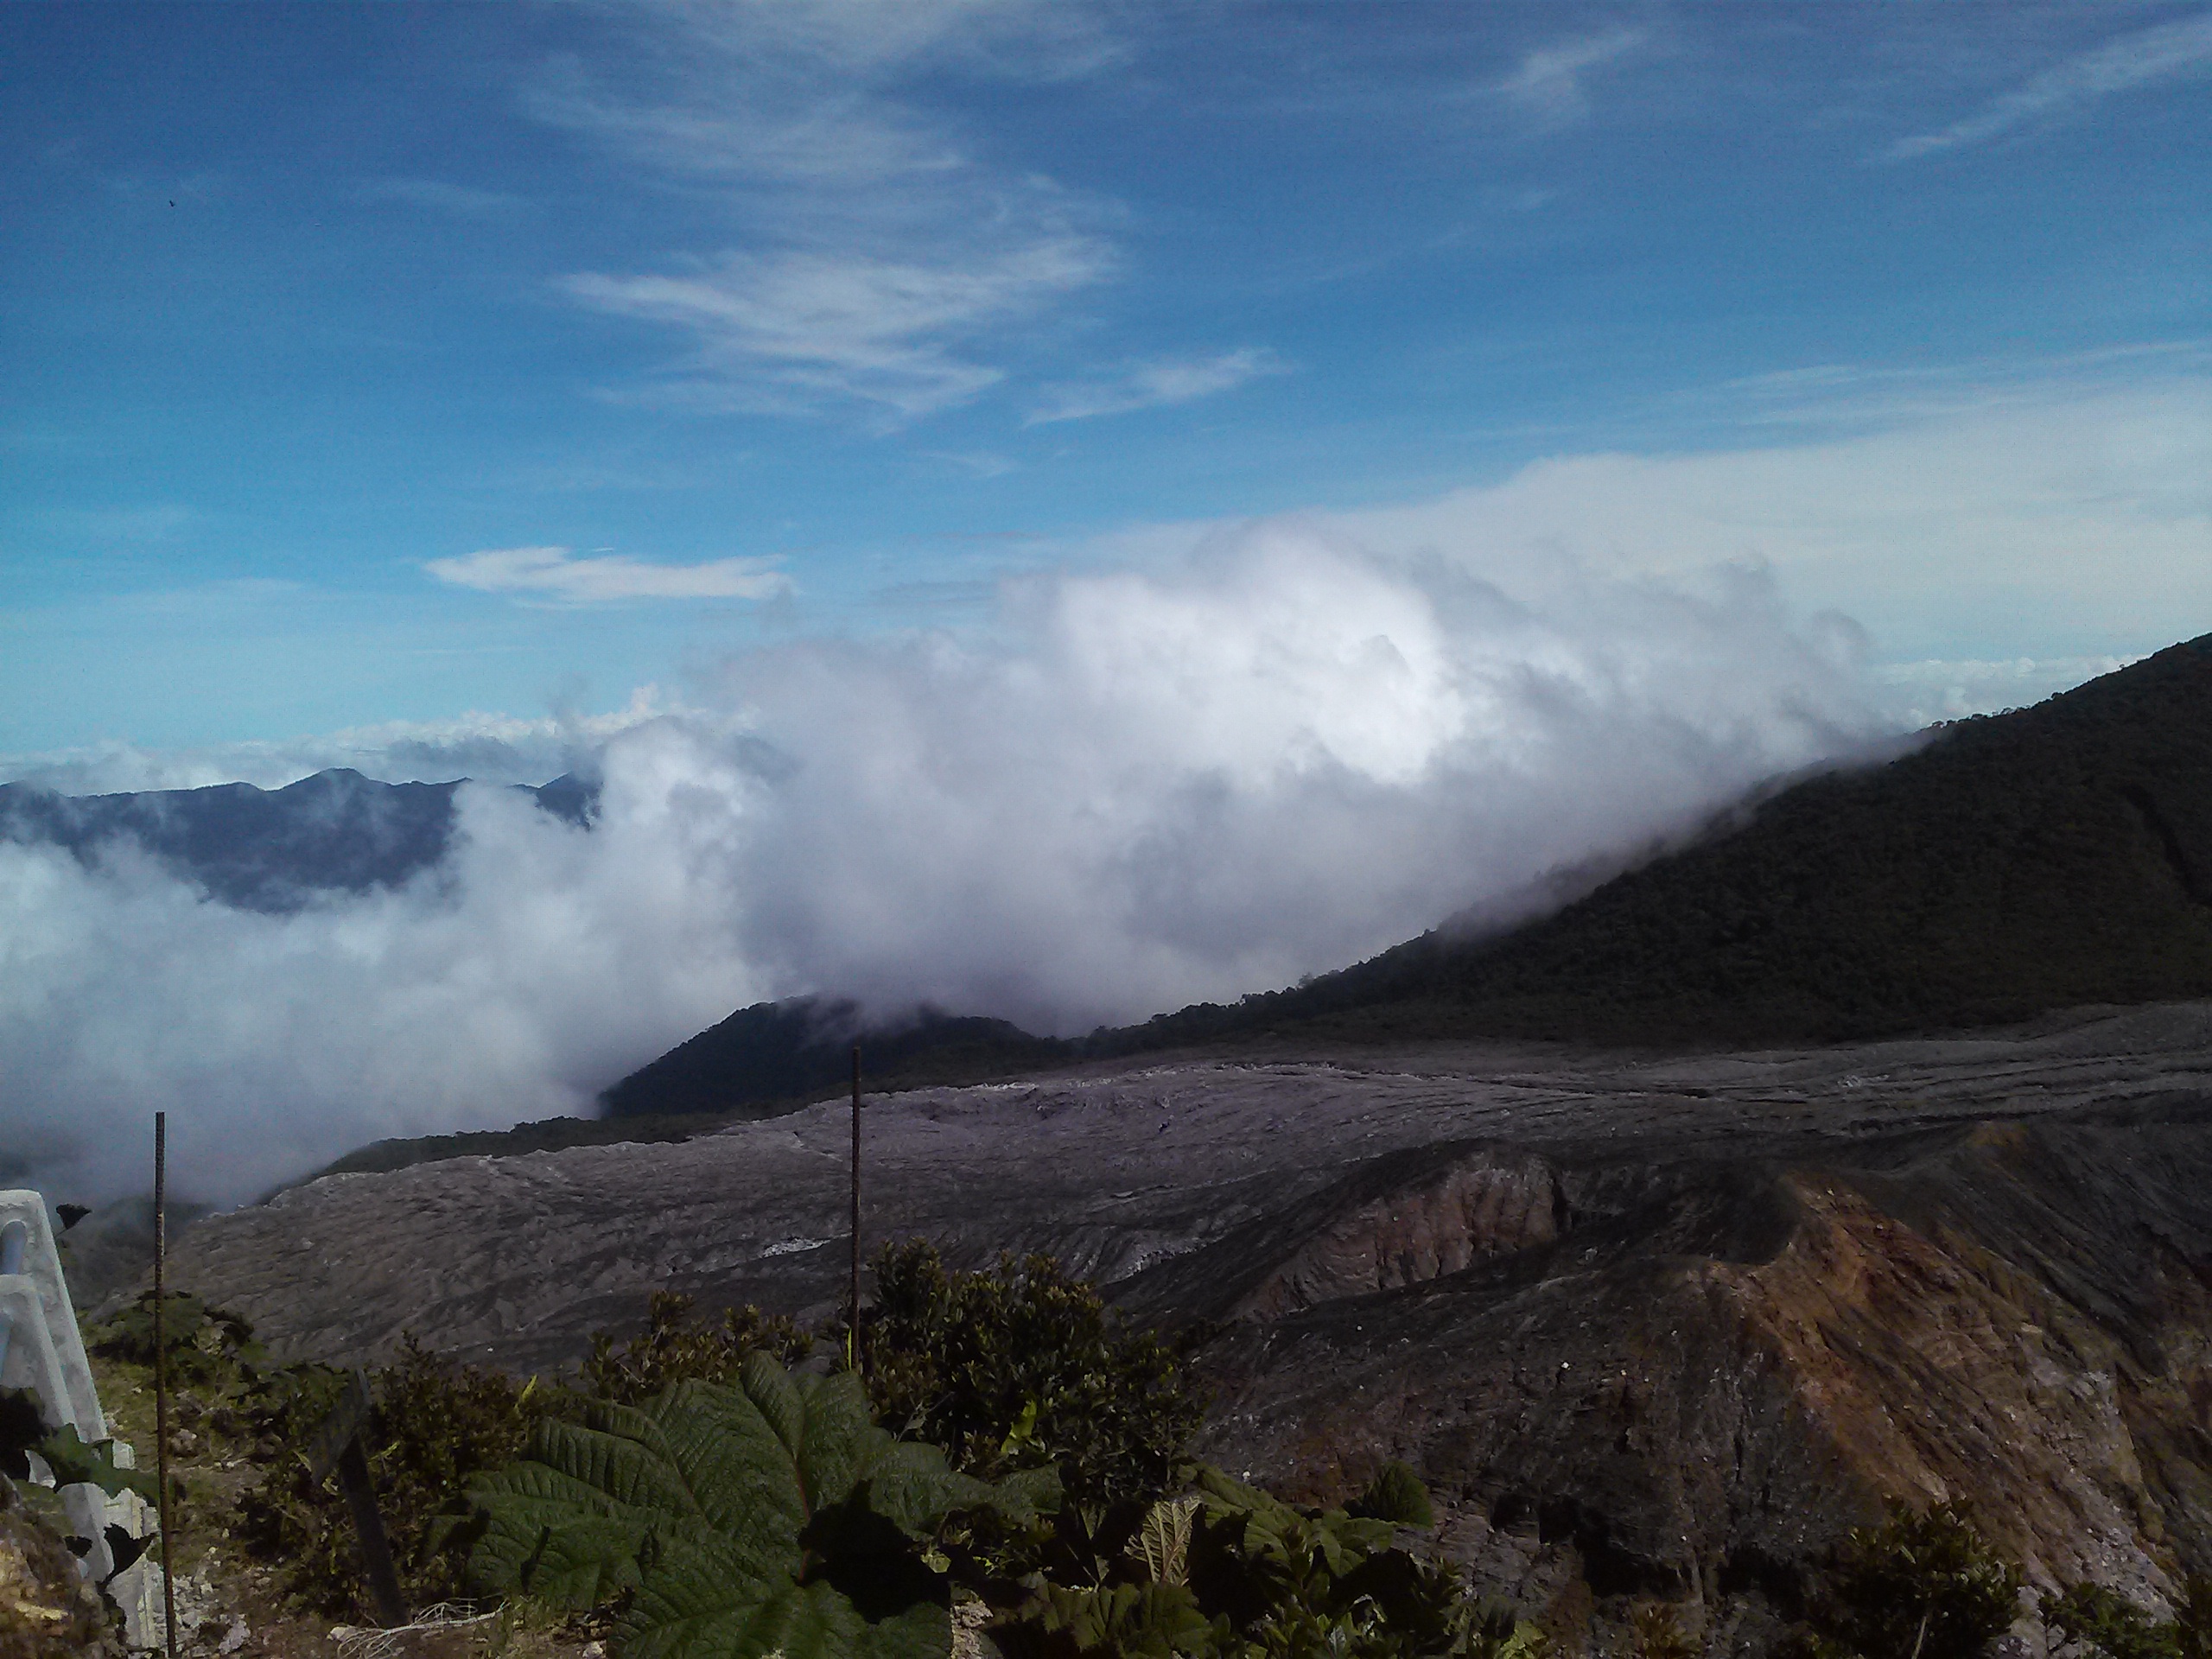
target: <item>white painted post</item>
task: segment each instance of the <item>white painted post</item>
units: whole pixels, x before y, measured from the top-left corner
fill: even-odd
[[[92,1445],[110,1437],[59,1260],[43,1196],[34,1190],[0,1191],[0,1388],[29,1389],[40,1402],[41,1420],[52,1430],[72,1425],[81,1440]],[[79,1567],[90,1579],[105,1579],[113,1567],[105,1527],[115,1524],[133,1537],[145,1537],[153,1529],[149,1506],[134,1493],[111,1499],[95,1484],[81,1482],[59,1491],[72,1529],[92,1545]],[[143,1558],[109,1584],[109,1592],[125,1612],[126,1640],[136,1648],[159,1644],[157,1564]],[[129,1446],[118,1442],[113,1457],[119,1466],[134,1466]]]

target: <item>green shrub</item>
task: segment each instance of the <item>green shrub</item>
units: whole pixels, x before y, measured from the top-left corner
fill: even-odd
[[[2022,1583],[2018,1567],[1999,1556],[1980,1535],[1966,1505],[1946,1502],[1921,1513],[1895,1503],[1881,1526],[1854,1530],[1847,1542],[1830,1634],[1866,1659],[1978,1659],[2013,1624]]]
[[[1350,1515],[1389,1522],[1394,1524],[1424,1529],[1435,1526],[1434,1511],[1426,1488],[1408,1465],[1395,1460],[1386,1463],[1360,1497],[1347,1507]]]
[[[861,1342],[868,1391],[879,1417],[902,1434],[942,1446],[955,1469],[993,1479],[1017,1469],[1057,1464],[1071,1502],[1088,1506],[1145,1506],[1168,1491],[1205,1408],[1176,1351],[1152,1333],[1127,1326],[1089,1284],[1071,1278],[1050,1256],[1001,1257],[994,1272],[950,1273],[929,1243],[916,1241],[882,1249],[874,1261],[879,1301],[862,1319]]]
[[[1225,1618],[1208,1619],[1188,1586],[1179,1583],[1126,1583],[1074,1589],[1046,1581],[1041,1584],[1017,1618],[993,1631],[1001,1649],[1016,1659],[1088,1659],[1094,1656],[1115,1656],[1121,1659],[1214,1659],[1233,1649],[1236,1641]]]
[[[1476,1606],[1447,1567],[1398,1548],[1391,1520],[1292,1506],[1211,1469],[1200,1468],[1193,1494],[1153,1505],[1119,1560],[1102,1560],[1090,1582],[1045,1584],[992,1633],[1012,1659],[1534,1659],[1542,1647],[1540,1635],[1506,1610]],[[1402,1510],[1427,1508],[1427,1495],[1408,1471],[1388,1483]]]
[[[517,1383],[501,1373],[454,1364],[423,1349],[411,1335],[403,1338],[398,1363],[378,1371],[372,1381],[375,1408],[363,1434],[363,1448],[406,1602],[415,1607],[453,1598],[460,1590],[455,1562],[431,1547],[433,1523],[472,1476],[518,1456],[534,1421],[548,1413],[578,1408],[561,1390]],[[328,1615],[374,1622],[351,1514],[334,1479],[315,1480],[300,1452],[344,1391],[344,1372],[305,1365],[273,1373],[253,1401],[265,1472],[239,1499],[235,1530],[250,1550],[283,1563],[285,1588],[301,1602]]]
[[[93,1484],[112,1497],[133,1491],[149,1503],[159,1503],[159,1487],[155,1471],[119,1467],[114,1461],[115,1441],[111,1438],[88,1443],[82,1440],[73,1423],[50,1429],[46,1426],[39,1395],[29,1389],[0,1388],[0,1480],[27,1483],[31,1474],[31,1453],[43,1460],[57,1488],[80,1483]],[[0,1510],[5,1510],[13,1493],[0,1484]],[[130,1550],[128,1559],[136,1559],[136,1548]],[[118,1567],[129,1564],[118,1555]]]
[[[679,1382],[689,1379],[734,1384],[746,1357],[755,1351],[766,1351],[788,1366],[805,1357],[814,1340],[788,1317],[764,1315],[755,1306],[727,1308],[718,1328],[691,1321],[692,1298],[672,1293],[656,1292],[650,1300],[647,1329],[619,1349],[607,1333],[594,1333],[582,1376],[582,1390],[594,1397],[616,1403],[640,1404]]]
[[[2040,1598],[2039,1613],[2048,1630],[2064,1642],[2076,1644],[2113,1659],[2179,1659],[2174,1622],[2154,1622],[2148,1614],[2107,1588],[2082,1583],[2068,1587],[2062,1594],[2045,1593]]]
[[[1649,1602],[1637,1605],[1630,1617],[1637,1659],[1696,1659],[1700,1650],[1696,1642],[1682,1629],[1675,1609],[1663,1602]]]
[[[850,1374],[794,1377],[763,1352],[744,1360],[737,1388],[686,1380],[642,1408],[594,1402],[582,1422],[540,1421],[523,1460],[470,1483],[474,1517],[454,1532],[468,1541],[467,1587],[486,1595],[524,1594],[573,1610],[623,1602],[615,1638],[628,1659],[733,1659],[733,1656],[838,1656],[838,1659],[939,1659],[950,1649],[950,1586],[932,1542],[947,1519],[963,1510],[990,1510],[1019,1524],[1058,1502],[1058,1484],[1047,1469],[993,1485],[953,1472],[938,1448],[897,1440],[871,1421],[861,1382]]]
[[[227,1389],[250,1384],[267,1364],[267,1357],[253,1336],[251,1323],[234,1313],[209,1307],[196,1295],[172,1292],[162,1298],[162,1338],[169,1386]],[[92,1353],[151,1368],[156,1359],[154,1294],[149,1288],[107,1321],[86,1332],[86,1345]]]
[[[2058,1639],[2051,1645],[2069,1644],[2109,1659],[2212,1659],[2212,1577],[2193,1573],[2187,1578],[2175,1618],[2160,1622],[2108,1589],[2087,1584],[2069,1586],[2062,1594],[2044,1593],[2038,1609],[2049,1633]]]

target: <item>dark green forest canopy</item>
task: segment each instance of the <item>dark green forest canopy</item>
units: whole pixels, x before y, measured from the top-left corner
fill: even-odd
[[[1343,1034],[1541,1037],[1643,1044],[1843,1038],[2017,1020],[2055,1007],[2212,995],[2212,636],[2205,636],[2027,709],[1948,724],[1916,752],[1878,767],[1815,777],[1776,796],[1740,826],[1621,876],[1554,916],[1498,939],[1471,943],[1434,932],[1342,973],[1229,1007],[1189,1009],[1113,1037],[1124,1048],[1271,1028]]]

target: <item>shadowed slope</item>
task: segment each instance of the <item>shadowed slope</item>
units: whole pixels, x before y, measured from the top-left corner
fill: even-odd
[[[1821,1039],[2000,1023],[2065,1006],[2140,1002],[2212,993],[2212,637],[2208,635],[2025,710],[1949,725],[1916,752],[1875,768],[1813,778],[1758,807],[1744,825],[1619,877],[1554,916],[1496,941],[1465,942],[1444,930],[1294,990],[1184,1010],[1108,1038],[1122,1052],[1313,1022],[1336,1035],[1535,1036],[1638,1043]]]

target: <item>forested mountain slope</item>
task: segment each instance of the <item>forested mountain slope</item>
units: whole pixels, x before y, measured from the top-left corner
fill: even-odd
[[[1501,939],[1467,942],[1442,930],[1300,988],[1166,1016],[1105,1039],[1120,1051],[1318,1022],[1342,1034],[1535,1036],[1643,1043],[1830,1038],[2004,1022],[2063,1006],[2147,1001],[2212,994],[2212,635],[2177,646],[2031,709],[1948,725],[1917,751],[1878,767],[1816,777],[1778,794],[1739,827],[1620,876],[1572,906]]]

